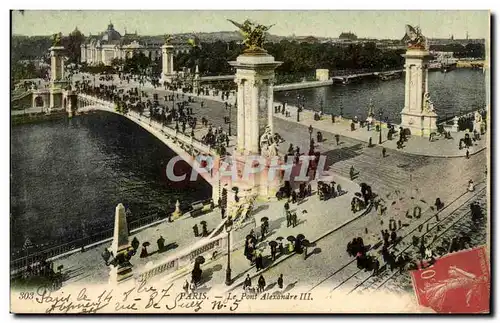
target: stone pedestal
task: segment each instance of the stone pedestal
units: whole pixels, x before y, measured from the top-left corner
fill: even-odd
[[[283,63],[275,61],[274,57],[264,52],[254,52],[252,53],[245,53],[239,56],[236,61],[229,62],[232,66],[236,68],[236,74],[235,81],[238,85],[237,96],[237,145],[235,153],[233,157],[238,166],[238,171],[243,175],[244,169],[250,160],[261,156],[261,151],[259,146],[260,136],[264,131],[265,126],[269,127],[271,133],[274,133],[273,126],[273,101],[274,69]],[[267,176],[268,165],[264,169],[256,174],[250,174],[248,179],[239,180],[238,187],[245,187],[261,197],[269,197],[275,195],[274,189],[269,187]],[[270,161],[266,161],[267,165]]]
[[[451,131],[454,132],[458,132],[459,130],[458,123],[459,119],[458,116],[455,116],[453,119],[453,124],[451,128]]]
[[[174,76],[173,57],[174,50],[174,46],[166,44],[162,46],[162,74],[161,81],[164,82],[164,81],[171,82]]]
[[[316,69],[316,80],[319,81],[328,81],[329,79],[329,70],[327,69]]]
[[[195,94],[197,94],[200,88],[201,78],[200,80],[199,68],[197,64],[196,67],[193,83],[193,90]]]
[[[230,187],[238,187],[240,192],[240,197],[246,194],[255,195],[260,199],[267,200],[274,198],[279,189],[283,184],[283,171],[278,164],[282,163],[265,157],[258,158],[236,152],[232,157],[232,161],[237,171],[235,177],[226,176],[221,178],[221,185],[226,185]],[[229,169],[223,171],[229,172]]]
[[[128,260],[127,255],[131,247],[129,243],[127,220],[126,219],[125,207],[121,203],[116,206],[115,214],[114,233],[112,244],[110,249],[115,259],[116,265],[111,265],[109,282],[112,284],[120,283],[132,277],[132,266]]]
[[[432,133],[437,131],[437,115],[433,108],[428,91],[428,61],[432,57],[427,50],[419,48],[408,49],[404,56],[406,60],[405,65],[406,76],[405,85],[405,105],[401,113],[401,127],[410,129],[412,135],[421,136],[428,136]]]

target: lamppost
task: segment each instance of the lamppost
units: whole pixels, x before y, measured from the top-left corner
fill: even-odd
[[[232,110],[232,106],[233,105],[229,104],[229,120],[228,135],[231,136],[231,122]]]
[[[379,145],[382,144],[382,122],[381,124],[382,118],[382,116],[383,112],[381,107],[379,110]]]
[[[300,122],[300,116],[301,106],[303,99],[300,95],[297,95],[297,122]]]
[[[231,218],[231,215],[228,215],[228,219],[226,221],[225,225],[225,229],[228,235],[227,237],[228,253],[227,265],[226,274],[226,279],[225,284],[229,286],[230,285],[232,284],[231,272],[230,263],[230,233],[232,229],[233,222]]]

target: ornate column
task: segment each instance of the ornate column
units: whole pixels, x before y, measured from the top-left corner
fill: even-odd
[[[414,37],[408,37],[407,43],[408,47],[406,54],[404,55],[406,72],[405,95],[405,105],[401,113],[401,127],[410,129],[412,135],[423,136],[428,136],[432,133],[437,131],[437,115],[435,112],[428,96],[424,97],[428,91],[428,74],[427,63],[432,56],[430,55],[426,45],[425,38],[421,34],[418,28],[407,26],[407,36],[410,31],[418,36]]]
[[[251,82],[252,100],[252,105],[250,118],[247,118],[247,126],[249,126],[250,132],[250,136],[251,140],[249,148],[251,153],[259,154],[259,141],[260,137],[259,130],[259,111],[260,91],[259,87],[263,84],[261,80],[255,80]]]
[[[245,111],[244,92],[245,84],[244,86],[245,80],[243,79],[236,79],[236,83],[238,84],[237,97],[237,150],[243,152],[245,147]]]
[[[267,97],[268,121],[268,125],[270,128],[272,134],[274,134],[273,118],[274,110],[274,103],[273,101],[274,97],[273,92],[274,80],[270,78],[267,82],[268,86],[267,87]]]

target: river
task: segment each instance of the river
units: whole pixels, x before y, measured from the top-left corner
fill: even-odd
[[[323,101],[324,112],[328,114],[332,113],[340,114],[340,106],[344,116],[351,117],[366,118],[370,101],[372,100],[376,114],[382,107],[383,119],[387,118],[392,122],[397,123],[401,122],[400,113],[404,106],[404,73],[402,78],[388,81],[372,80],[364,80],[360,83],[352,83],[348,85],[335,85],[317,88],[306,89],[297,91],[275,92],[275,100],[281,102],[287,101],[290,105],[296,105],[296,96],[300,95],[305,97],[305,108],[319,110]],[[482,70],[456,69],[446,73],[435,71],[429,72],[429,92],[436,111],[440,118],[451,117],[458,112],[466,110],[485,108],[485,77]]]
[[[67,120],[59,120],[11,127],[11,252],[18,252],[28,237],[34,245],[47,247],[113,228],[115,207],[121,202],[132,211],[132,220],[158,213],[173,212],[175,200],[179,198],[183,205],[211,197],[211,187],[202,180],[173,187],[166,180],[164,173],[166,162],[176,155],[167,146],[131,121],[115,114],[101,112],[93,114],[80,116]]]

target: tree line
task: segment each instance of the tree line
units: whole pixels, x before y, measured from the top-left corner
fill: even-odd
[[[449,52],[453,52],[453,56],[457,58],[470,58],[485,59],[485,45],[478,43],[469,43],[464,46],[464,45],[456,43],[451,44],[441,45],[431,45],[429,49],[434,51]]]

